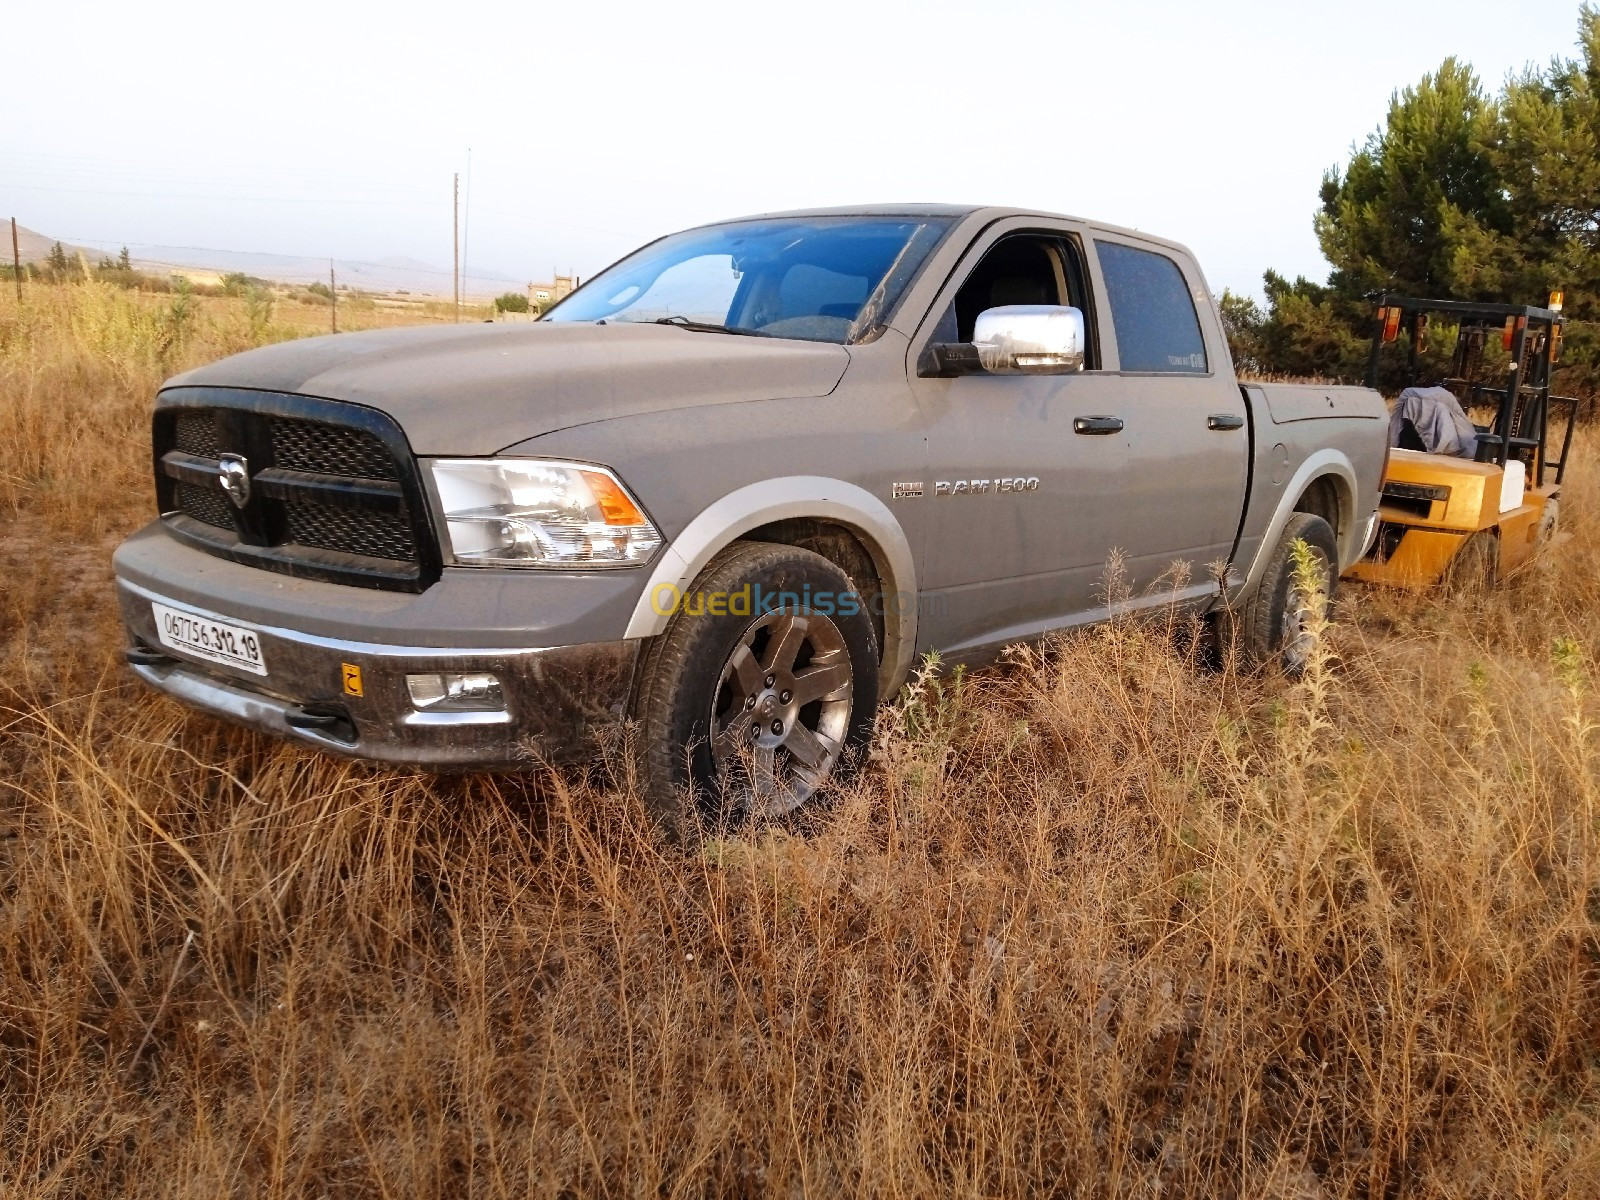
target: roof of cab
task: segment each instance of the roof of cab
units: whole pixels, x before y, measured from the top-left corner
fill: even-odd
[[[929,203],[886,203],[810,208],[757,213],[705,223],[711,225],[734,223],[742,221],[774,219],[799,219],[819,217],[860,216],[896,216],[963,217],[978,211],[985,206]]]
[[[965,218],[981,214],[988,221],[1010,217],[1031,217],[1074,221],[1100,231],[1133,237],[1189,253],[1186,246],[1174,240],[1143,231],[1070,215],[1035,209],[985,205],[908,202],[868,204],[800,209],[758,213],[705,223],[703,227],[757,220],[860,216],[896,216]]]

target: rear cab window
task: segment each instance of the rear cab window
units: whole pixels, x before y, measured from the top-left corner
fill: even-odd
[[[1112,327],[1118,347],[1120,371],[1144,373],[1206,374],[1210,367],[1193,296],[1178,263],[1162,253],[1096,238],[1095,247],[1105,285]]]

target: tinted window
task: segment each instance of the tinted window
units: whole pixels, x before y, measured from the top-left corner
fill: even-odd
[[[1122,371],[1201,373],[1207,371],[1207,359],[1194,304],[1180,269],[1171,259],[1159,254],[1113,243],[1097,242],[1097,250],[1106,284]]]
[[[630,319],[644,321],[672,315],[693,320],[719,324],[723,322],[735,293],[739,276],[729,254],[697,256],[669,266],[643,288],[637,280],[627,280],[603,302],[627,310]]]
[[[1061,282],[1064,275],[1056,240],[1023,234],[1007,236],[990,249],[965,280],[938,328],[949,335],[935,340],[970,342],[973,336],[978,315],[987,309],[1009,305],[1062,305],[1070,302],[1062,293]]]
[[[787,270],[778,289],[778,316],[782,318],[819,314],[844,317],[853,320],[867,298],[872,281],[865,275],[847,273],[806,263],[798,263]]]

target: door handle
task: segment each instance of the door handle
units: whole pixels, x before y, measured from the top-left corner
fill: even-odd
[[[1207,418],[1207,428],[1214,431],[1233,431],[1243,428],[1245,424],[1245,418],[1240,415],[1228,413],[1212,414]]]
[[[1075,418],[1073,422],[1074,433],[1085,435],[1105,435],[1120,432],[1124,427],[1124,422],[1119,418],[1111,416],[1088,416]]]

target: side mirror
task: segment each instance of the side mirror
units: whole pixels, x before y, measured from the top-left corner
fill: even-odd
[[[977,373],[1010,374],[1060,374],[1080,372],[1084,366],[1086,337],[1083,316],[1077,308],[1047,305],[1010,305],[987,309],[977,316],[972,344],[931,344],[918,369],[921,376],[946,377]]]
[[[984,310],[976,319],[973,342],[984,370],[991,373],[1020,373],[1055,374],[1081,371],[1084,361],[1085,329],[1081,312],[1075,308],[1043,305],[1010,305]]]

